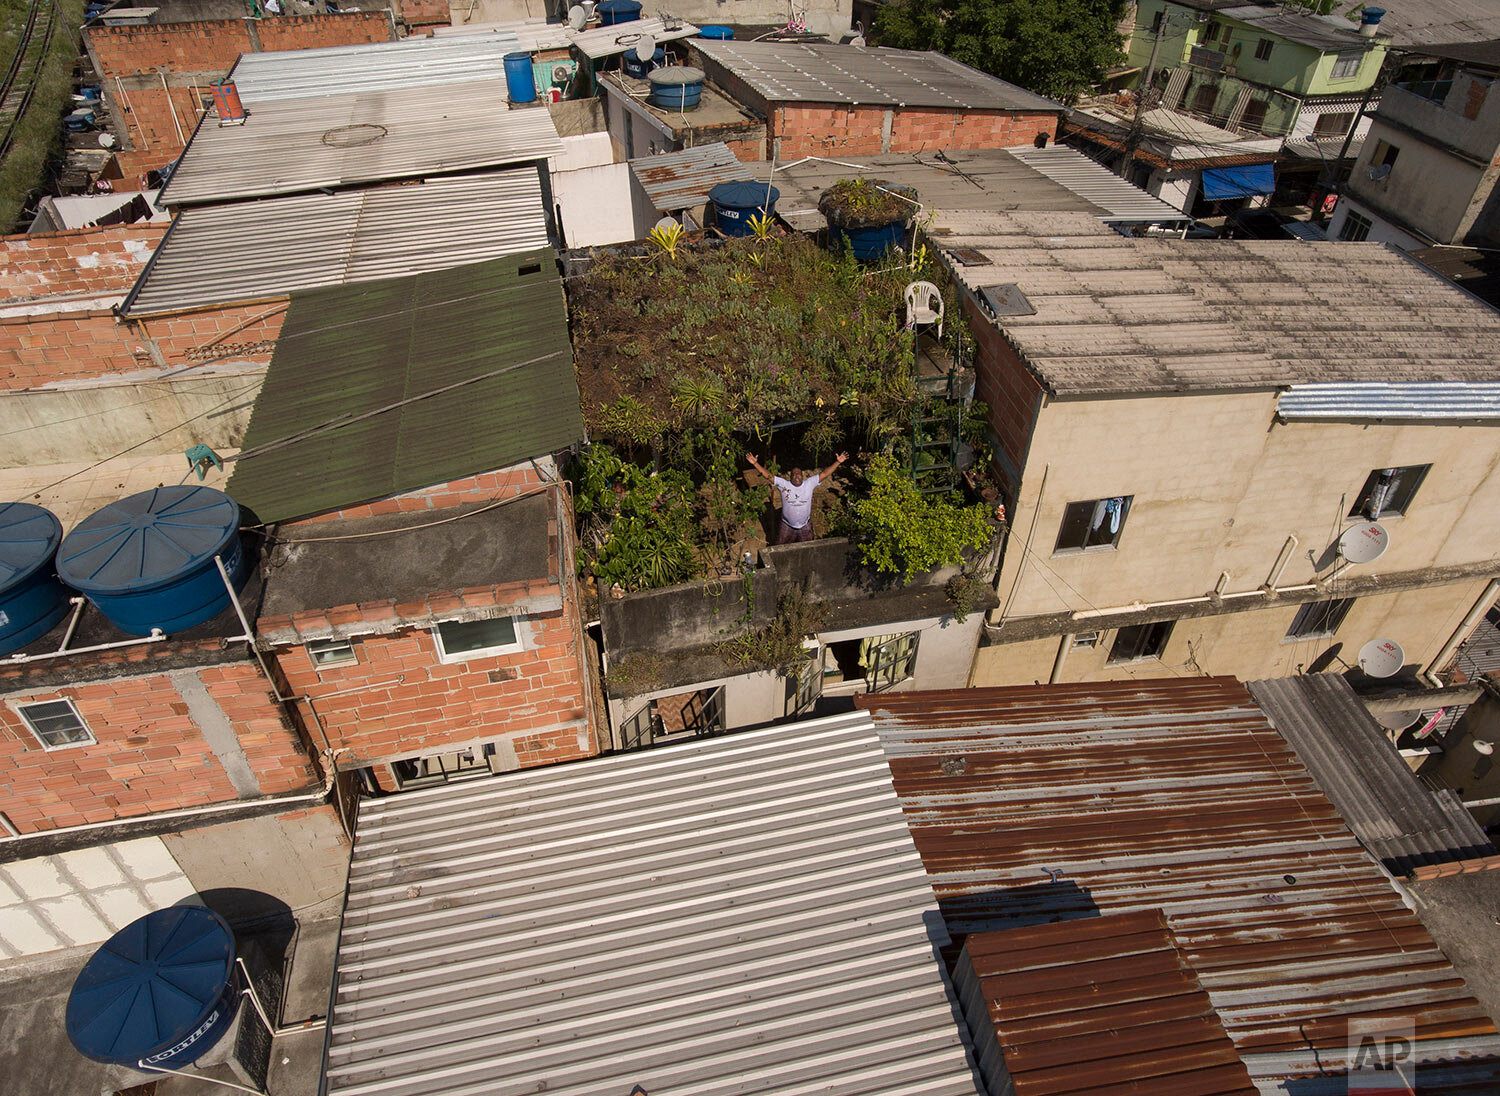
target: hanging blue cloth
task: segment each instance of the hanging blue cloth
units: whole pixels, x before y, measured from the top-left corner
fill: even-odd
[[[1123,497],[1116,497],[1106,500],[1105,507],[1110,521],[1110,532],[1114,534],[1118,533],[1122,519]]]

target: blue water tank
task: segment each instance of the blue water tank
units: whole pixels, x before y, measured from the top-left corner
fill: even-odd
[[[700,103],[705,75],[701,69],[687,66],[669,66],[654,69],[646,76],[650,84],[649,100],[651,104],[666,110],[684,111],[696,109]]]
[[[536,87],[531,54],[526,52],[507,53],[503,59],[509,100],[513,103],[525,103],[534,102],[537,98]]]
[[[874,261],[883,257],[887,252],[905,243],[909,228],[906,223],[898,222],[891,224],[873,227],[831,229],[856,258],[862,261]]]
[[[66,1035],[81,1054],[95,1061],[134,1067],[139,1063],[171,1070],[198,1060],[219,1041],[232,1022],[239,1000],[234,973],[235,948],[232,932],[223,919],[203,906],[175,906],[147,914],[123,928],[99,948],[76,977],[65,1008]]]
[[[665,58],[665,50],[659,47],[654,52],[652,59],[648,61],[640,60],[633,49],[625,53],[622,66],[625,75],[638,79],[644,79],[650,71],[664,64]]]
[[[0,655],[6,655],[43,636],[65,616],[69,606],[69,591],[58,581],[55,570],[55,557],[62,539],[62,527],[57,518],[45,508],[26,503],[0,503]]]
[[[750,181],[734,181],[717,184],[709,190],[709,198],[714,208],[717,227],[727,236],[746,236],[752,234],[751,217],[763,215],[774,215],[776,202],[779,198],[779,191],[776,187]]]
[[[602,26],[610,26],[639,20],[643,6],[638,0],[604,0],[595,7]]]
[[[230,598],[214,561],[219,555],[237,591],[242,587],[249,569],[238,538],[239,506],[226,495],[207,486],[166,486],[136,494],[99,509],[67,534],[58,552],[58,576],[87,597],[114,626],[129,634],[145,636],[157,627],[169,635],[211,620],[230,605]]]
[[[722,25],[706,25],[699,28],[698,36],[705,39],[716,40],[734,40],[734,34],[733,27]]]

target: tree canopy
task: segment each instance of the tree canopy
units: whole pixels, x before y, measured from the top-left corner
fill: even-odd
[[[961,62],[1042,95],[1070,103],[1102,78],[1106,70],[1122,60],[1122,39],[1117,27],[1126,10],[1126,0],[895,0],[882,9],[873,28],[879,44],[900,48],[937,50]]]

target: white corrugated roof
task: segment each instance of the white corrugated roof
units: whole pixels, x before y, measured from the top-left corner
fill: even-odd
[[[230,74],[245,105],[270,101],[469,82],[486,78],[503,79],[503,56],[524,48],[514,28],[454,37],[413,37],[394,42],[243,54]]]
[[[1179,209],[1151,195],[1075,149],[1059,145],[1044,148],[1017,148],[1006,150],[1016,159],[1104,211],[1108,221],[1153,222],[1182,222],[1191,219]]]
[[[893,791],[891,773],[867,715],[849,715],[367,801],[362,807],[339,948],[326,1075],[329,1096],[497,1096],[545,1091],[549,1096],[628,1096],[635,1085],[652,1096],[723,1094],[976,1094],[977,1086],[934,948],[947,941],[932,892]]]
[[[1500,421],[1500,382],[1432,382],[1404,383],[1371,382],[1363,383],[1314,383],[1294,385],[1278,399],[1278,415],[1286,421],[1331,421],[1376,419],[1391,421]]]
[[[254,106],[244,124],[219,126],[211,113],[199,127],[159,200],[171,206],[287,194],[540,160],[560,152],[563,147],[549,112],[543,106],[507,110],[503,80],[488,79],[475,82],[301,99],[270,100]]]
[[[120,311],[131,316],[283,297],[291,291],[437,270],[549,246],[538,172],[530,168],[395,187],[297,196],[182,211]]]
[[[658,43],[692,37],[700,32],[697,26],[675,19],[668,23],[659,18],[644,18],[628,23],[596,27],[569,34],[572,44],[586,57],[593,60],[620,54],[636,47],[642,36],[649,35]]]

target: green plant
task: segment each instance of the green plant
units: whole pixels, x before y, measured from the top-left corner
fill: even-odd
[[[954,608],[953,612],[954,620],[960,623],[965,621],[968,615],[982,600],[988,588],[987,584],[978,576],[965,570],[953,576],[945,585],[945,594]]]
[[[608,436],[638,447],[650,446],[659,441],[666,429],[666,423],[650,408],[634,397],[626,395],[600,411],[599,421],[602,432]]]
[[[853,178],[839,180],[827,189],[819,199],[818,207],[831,224],[841,228],[857,228],[876,227],[893,223],[910,223],[919,208],[916,189],[880,179]]]
[[[739,636],[718,644],[714,650],[733,665],[786,674],[794,667],[808,660],[812,654],[802,645],[805,639],[815,635],[821,628],[826,615],[826,607],[810,601],[805,588],[798,587],[782,595],[778,602],[776,615],[765,629]]]
[[[756,241],[763,243],[768,242],[772,234],[775,222],[768,214],[752,214],[747,222]]]
[[[656,254],[673,261],[677,259],[679,249],[685,235],[685,230],[680,223],[674,221],[669,225],[657,224],[647,236],[647,241],[657,249]]]
[[[722,407],[724,397],[723,386],[719,379],[709,374],[698,374],[682,377],[673,385],[671,398],[673,406],[692,420],[705,420]]]
[[[604,676],[604,687],[611,696],[626,697],[647,691],[659,681],[665,668],[664,660],[653,652],[633,652],[615,660]]]
[[[695,545],[691,479],[684,472],[671,470],[653,474],[621,458],[606,445],[594,445],[574,460],[568,471],[575,487],[575,506],[588,520],[580,558],[580,568],[592,572],[601,590],[617,585],[628,591],[665,586],[695,578],[701,568]]]
[[[985,505],[964,505],[944,496],[922,494],[910,475],[892,456],[882,455],[872,459],[866,469],[869,495],[850,504],[850,526],[864,562],[881,572],[896,574],[909,581],[914,575],[962,562],[965,551],[982,549],[991,542],[993,531]]]

